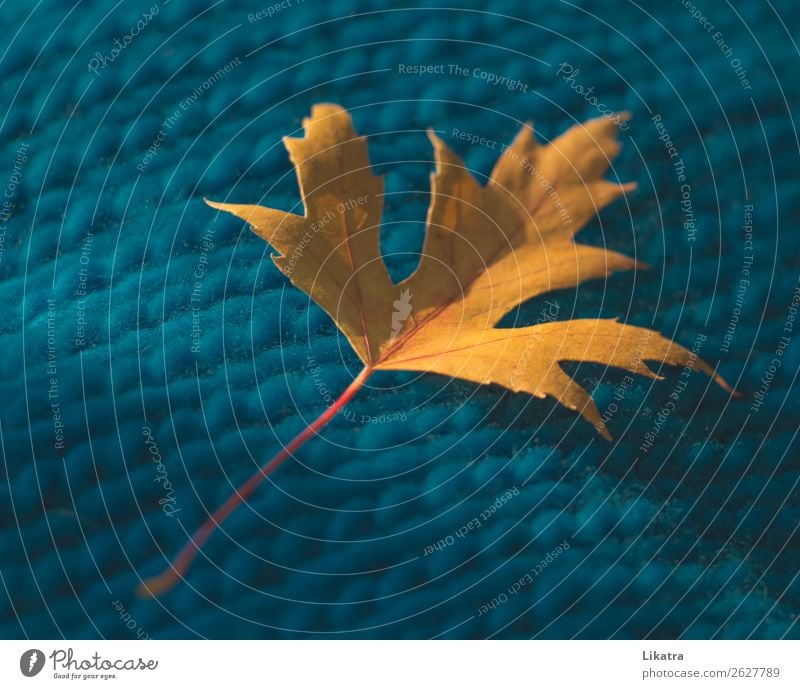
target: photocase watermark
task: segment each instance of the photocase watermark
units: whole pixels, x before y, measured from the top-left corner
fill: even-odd
[[[646,454],[654,445],[669,417],[676,409],[676,404],[680,397],[687,387],[690,376],[695,372],[694,363],[697,359],[703,344],[707,339],[706,335],[698,334],[689,356],[689,362],[685,365],[675,386],[670,394],[668,399],[658,412],[654,421],[652,429],[644,434],[644,439],[639,448],[640,453]]]
[[[115,37],[114,42],[115,47],[105,54],[96,51],[87,64],[88,71],[92,72],[99,77],[99,72],[115,62],[119,56],[133,41],[152,21],[154,17],[158,15],[159,9],[159,4],[154,4],[147,10],[142,15],[135,25],[131,26],[128,31],[121,39]],[[168,4],[171,0],[163,0],[162,5]]]
[[[687,240],[690,244],[695,241],[697,231],[693,207],[691,186],[687,181],[685,165],[668,131],[663,123],[661,115],[657,113],[652,116],[651,120],[655,126],[658,133],[658,138],[663,142],[668,155],[673,161],[673,170],[680,187],[681,200],[680,205],[683,216],[683,227],[687,235]]]
[[[467,535],[480,528],[499,510],[521,492],[515,485],[497,498],[489,507],[457,529],[451,534],[433,544],[426,546],[423,551],[424,557],[440,551],[455,543],[457,538],[462,539]]]
[[[282,266],[282,270],[287,277],[291,276],[297,263],[300,259],[308,246],[317,234],[329,224],[345,213],[356,208],[367,204],[370,198],[368,194],[340,201],[333,209],[328,209],[322,217],[312,223],[309,229],[298,242],[297,245],[287,257],[286,264]]]
[[[505,604],[514,596],[519,594],[522,589],[533,583],[535,578],[537,577],[564,552],[570,549],[570,544],[565,540],[547,553],[538,563],[528,570],[518,579],[510,585],[506,590],[479,606],[478,611],[479,617]]]
[[[523,172],[532,176],[537,183],[543,188],[551,200],[565,226],[571,224],[572,220],[566,206],[549,180],[536,167],[531,159],[517,152],[508,145],[493,139],[487,138],[475,133],[454,128],[451,133],[452,138],[468,141],[473,144],[484,146],[492,150],[499,150],[501,154],[507,156],[521,167]]]
[[[423,64],[399,63],[397,69],[398,75],[413,75],[417,76],[430,75],[446,75],[474,79],[482,81],[491,86],[499,86],[514,92],[527,93],[529,89],[528,84],[518,79],[479,67],[468,67],[457,64]]]
[[[283,0],[277,2],[256,12],[248,13],[247,18],[250,24],[267,19],[270,19],[286,9],[304,4],[304,0]]]
[[[88,657],[76,657],[72,647],[66,650],[55,650],[48,656],[51,660],[54,679],[84,680],[95,679],[107,680],[117,678],[117,674],[106,674],[112,670],[116,672],[127,671],[140,671],[155,670],[160,662],[156,660],[147,660],[141,657],[130,658],[104,657],[96,652]]]
[[[499,150],[504,153],[508,149],[508,145],[493,139],[488,138],[475,133],[453,128],[451,134],[451,138],[466,141],[471,144],[485,147],[491,150]]]
[[[75,345],[79,347],[85,346],[86,327],[87,323],[86,317],[87,313],[86,298],[88,294],[88,271],[94,236],[92,231],[88,230],[86,235],[82,243],[79,258],[78,284],[75,294],[77,298],[76,330]]]
[[[199,85],[194,91],[180,102],[175,110],[165,118],[147,150],[136,167],[142,173],[146,172],[148,168],[157,155],[170,130],[176,127],[182,117],[198,100],[208,90],[221,79],[242,63],[239,56],[227,63]]]
[[[515,365],[510,378],[511,384],[515,386],[519,383],[519,378],[531,356],[535,353],[537,338],[535,333],[526,339],[526,344]],[[546,323],[556,321],[560,310],[559,302],[547,300],[545,304],[536,320],[535,325],[540,325]]]
[[[377,415],[361,414],[357,414],[351,410],[345,408],[340,413],[342,417],[350,421],[365,424],[381,424],[398,422],[407,420],[407,416],[405,411],[394,412],[390,413],[382,413]]]
[[[765,400],[775,376],[782,365],[783,356],[790,343],[800,303],[800,284],[794,288],[790,302],[787,308],[787,313],[784,324],[783,333],[779,339],[774,351],[774,356],[762,375],[759,388],[753,395],[753,401],[749,410],[754,413],[759,412]]]
[[[47,351],[46,370],[48,387],[47,392],[47,397],[50,407],[50,414],[52,421],[54,437],[54,448],[63,450],[65,446],[64,435],[64,425],[61,411],[58,374],[56,339],[56,321],[57,317],[56,302],[54,298],[47,298],[46,303],[46,339]]]
[[[620,384],[615,390],[613,397],[613,401],[611,401],[602,414],[600,422],[598,425],[600,429],[606,428],[609,421],[615,416],[619,409],[617,402],[621,402],[624,398],[628,390],[634,382],[633,376],[626,374]]]
[[[744,217],[742,229],[743,233],[743,257],[736,297],[727,328],[723,336],[723,342],[720,348],[721,352],[728,353],[745,303],[745,295],[750,285],[749,277],[754,261],[753,228],[753,215],[754,203],[744,205]]]
[[[335,402],[335,394],[328,388],[322,380],[320,375],[321,371],[321,367],[316,364],[316,359],[313,354],[309,354],[307,359],[311,376],[319,394],[327,405],[330,406]]]
[[[116,600],[112,603],[115,609],[119,614],[120,620],[128,629],[132,631],[136,630],[136,635],[138,639],[144,640],[148,640],[150,639],[149,635],[144,632],[135,619],[120,601]]]
[[[717,30],[715,26],[691,0],[678,0],[681,5],[689,11],[691,17],[696,20],[706,31],[711,37],[721,52],[728,60],[730,65],[744,90],[751,90],[752,88],[746,73],[742,66],[739,58],[734,56],[733,48],[727,43],[724,36],[721,31]]]
[[[411,314],[412,309],[411,300],[412,295],[408,289],[401,291],[399,299],[393,301],[392,326],[391,331],[391,341],[395,340],[399,334],[403,326]]]
[[[407,420],[407,415],[405,411],[391,412],[383,412],[377,415],[357,413],[351,409],[345,407],[337,409],[337,414],[343,418],[354,423],[371,424],[382,424],[398,422]],[[321,373],[322,369],[316,362],[314,354],[309,354],[307,358],[310,374],[318,393],[322,398],[326,405],[332,406],[337,398],[337,394],[330,390],[322,379]]]
[[[45,655],[40,649],[30,649],[22,654],[20,658],[20,672],[26,677],[34,677],[42,670],[45,664]]]
[[[527,93],[529,88],[527,84],[518,79],[513,78],[507,75],[498,74],[482,68],[471,68],[452,64],[448,66],[450,75],[460,76],[467,78],[473,78],[486,83],[491,86],[501,86],[510,91],[515,91],[523,93]]]
[[[634,383],[633,375],[627,374],[616,389],[613,396],[613,400],[604,411],[598,426],[600,430],[605,429],[609,421],[614,417],[618,410],[617,402],[621,402],[624,398],[628,390]],[[631,364],[631,368],[637,369],[642,362],[647,345],[653,335],[652,331],[647,330],[644,334],[634,354]]]
[[[182,509],[176,509],[176,500],[173,486],[168,478],[168,473],[165,466],[151,429],[146,426],[142,426],[142,432],[145,439],[145,444],[151,456],[152,460],[155,464],[156,474],[154,481],[160,483],[166,494],[164,498],[160,498],[158,502],[166,516],[172,517]]]
[[[7,228],[7,224],[13,212],[16,205],[17,190],[22,180],[22,170],[24,165],[28,160],[28,150],[31,145],[23,141],[18,147],[16,152],[12,170],[4,191],[2,205],[0,205],[0,263],[2,263],[5,251],[5,243]]]
[[[564,226],[570,225],[572,221],[566,206],[553,186],[552,182],[544,176],[528,157],[522,155],[510,148],[504,150],[504,154],[520,165],[524,172],[532,176],[537,183],[544,189],[557,211]]]
[[[662,121],[662,116],[657,113],[652,116],[651,120],[655,126],[658,133],[658,137],[663,143],[668,154],[671,159],[677,158],[679,155],[677,148],[672,140],[670,135]]]
[[[581,70],[566,62],[559,63],[559,69],[555,74],[561,77],[578,95],[582,96],[585,101],[597,109],[600,114],[616,124],[621,131],[626,131],[629,127],[624,115],[609,108],[603,103],[599,102],[597,97],[593,94],[594,90],[594,86],[587,88],[576,81],[577,77]]]
[[[201,303],[203,279],[206,275],[209,255],[214,246],[214,238],[216,230],[211,226],[202,237],[200,252],[193,276],[194,281],[190,295],[191,321],[190,339],[191,344],[190,348],[192,353],[200,353],[200,346],[202,334],[201,321]]]

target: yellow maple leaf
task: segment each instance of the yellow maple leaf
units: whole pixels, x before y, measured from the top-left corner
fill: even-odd
[[[590,395],[561,368],[562,362],[593,362],[656,378],[646,360],[703,370],[729,391],[727,383],[693,353],[653,331],[607,319],[550,320],[526,327],[496,328],[502,316],[533,297],[636,266],[635,260],[605,249],[576,243],[573,236],[600,210],[636,185],[613,183],[602,178],[619,149],[616,123],[604,116],[575,126],[548,145],[538,145],[528,124],[499,158],[485,187],[472,176],[458,156],[430,130],[436,163],[422,256],[415,272],[398,284],[392,283],[379,249],[384,182],[372,172],[365,138],[355,134],[349,114],[338,105],[321,103],[303,123],[306,137],[283,139],[298,177],[305,213],[299,215],[261,206],[208,202],[210,206],[236,215],[279,252],[271,258],[283,273],[330,315],[364,364],[364,369],[337,401],[213,513],[164,574],[143,584],[144,593],[161,593],[177,581],[209,534],[259,483],[336,414],[376,369],[433,372],[481,383],[494,383],[542,398],[550,395],[591,422],[605,438],[611,438]]]
[[[305,137],[284,139],[297,173],[306,215],[301,216],[260,206],[208,202],[211,206],[242,218],[281,254],[272,257],[278,268],[327,312],[347,338],[368,371],[393,369],[433,372],[481,383],[497,383],[513,391],[552,397],[580,413],[610,439],[591,396],[560,367],[561,362],[594,362],[657,378],[645,360],[694,367],[714,376],[713,369],[686,349],[649,330],[606,319],[586,319],[549,322],[521,328],[495,328],[499,320],[514,307],[534,297],[637,266],[635,261],[615,252],[574,242],[574,236],[599,210],[636,185],[613,183],[602,178],[621,145],[616,141],[617,125],[605,116],[574,127],[547,146],[539,146],[527,125],[498,160],[486,186],[479,184],[456,155],[430,130],[436,161],[425,240],[419,266],[409,278],[393,285],[380,253],[379,237],[383,195],[383,181],[372,174],[365,139],[355,133],[348,112],[336,104],[314,106],[311,117],[304,120]],[[400,330],[393,330],[395,306],[404,293],[414,304]]]

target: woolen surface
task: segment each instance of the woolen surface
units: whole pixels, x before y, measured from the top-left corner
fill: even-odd
[[[382,2],[292,2],[259,19],[264,7],[242,2],[156,4],[157,12],[140,3],[4,4],[1,185],[13,206],[0,243],[3,360],[0,637],[110,638],[467,637],[614,638],[798,638],[798,408],[795,388],[800,342],[789,321],[798,283],[800,182],[794,113],[800,98],[796,3],[706,3],[710,30],[681,2],[460,2],[449,11],[421,1],[404,10]],[[337,102],[348,108],[387,187],[381,247],[396,281],[414,269],[423,236],[433,155],[424,130],[432,126],[479,176],[488,174],[501,148],[529,118],[543,142],[605,108],[634,114],[609,178],[638,181],[640,188],[601,213],[580,238],[645,260],[651,269],[592,282],[528,303],[503,322],[529,324],[555,302],[559,317],[611,317],[653,328],[698,352],[743,393],[735,400],[701,375],[692,375],[667,418],[658,416],[681,383],[681,370],[663,369],[661,382],[576,363],[568,367],[594,396],[616,440],[607,443],[573,413],[553,403],[432,375],[376,373],[345,413],[305,446],[209,541],[183,584],[156,602],[134,597],[140,579],[157,574],[213,508],[326,407],[360,368],[330,319],[271,265],[270,248],[237,220],[211,210],[201,199],[261,204],[301,213],[296,181],[282,144],[316,102]],[[432,74],[411,74],[399,65],[440,65]],[[752,248],[743,228],[752,203]],[[471,145],[459,131],[488,139]]]

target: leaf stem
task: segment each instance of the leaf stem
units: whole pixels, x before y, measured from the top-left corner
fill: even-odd
[[[294,451],[315,435],[357,394],[373,371],[372,367],[366,366],[337,399],[313,422],[309,425],[288,444],[234,491],[206,520],[197,530],[166,569],[158,575],[144,581],[137,587],[137,594],[141,597],[154,597],[164,594],[182,580],[202,546],[219,526],[235,511],[262,482],[292,456]]]

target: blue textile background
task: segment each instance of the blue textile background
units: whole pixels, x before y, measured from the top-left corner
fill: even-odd
[[[7,200],[0,237],[0,301],[2,305],[2,491],[0,495],[0,637],[111,637],[691,638],[798,637],[798,409],[795,390],[800,342],[790,320],[798,282],[800,181],[794,112],[800,101],[796,3],[530,1],[415,3],[296,0],[277,5],[235,1],[3,4],[0,184]],[[316,102],[337,102],[351,110],[358,131],[369,136],[370,158],[387,183],[382,248],[396,280],[412,271],[423,234],[433,156],[424,129],[434,127],[479,176],[488,174],[499,149],[460,140],[454,129],[506,143],[529,118],[544,141],[605,107],[634,114],[610,177],[639,182],[639,189],[602,212],[581,238],[645,260],[652,269],[554,294],[561,317],[600,315],[654,328],[699,351],[744,393],[736,400],[697,374],[662,425],[658,416],[681,377],[677,370],[621,388],[623,373],[585,365],[569,367],[610,416],[611,444],[573,414],[553,403],[437,376],[377,374],[350,406],[354,416],[338,418],[266,484],[210,541],[183,584],[155,602],[135,598],[138,581],[161,570],[212,508],[326,407],[322,387],[339,394],[357,369],[357,360],[326,315],[273,268],[268,246],[237,221],[203,205],[202,197],[297,209],[299,191],[280,138],[295,133]],[[503,322],[534,322],[546,300],[525,305]],[[405,74],[407,64],[443,66],[432,74]],[[652,450],[640,451],[645,434],[656,432]]]

